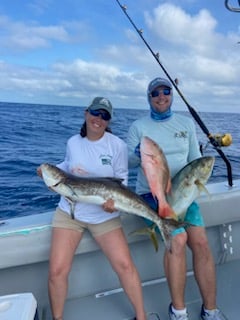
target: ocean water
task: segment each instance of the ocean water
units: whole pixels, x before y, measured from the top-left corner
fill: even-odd
[[[78,133],[83,121],[83,107],[38,105],[7,103],[0,103],[0,122],[1,126],[0,143],[0,166],[1,170],[0,181],[0,200],[1,206],[0,219],[4,219],[13,217],[36,214],[40,214],[50,210],[54,210],[59,200],[59,196],[48,190],[43,182],[36,174],[36,169],[41,163],[48,162],[53,164],[63,161],[67,139],[74,134]],[[240,178],[240,114],[220,113],[199,113],[200,117],[211,133],[231,133],[233,140],[232,146],[221,148],[231,164],[233,181]],[[113,132],[125,140],[129,126],[134,120],[147,113],[147,110],[139,110],[115,109],[114,116],[111,126]],[[196,123],[199,140],[204,145],[204,154],[211,154],[216,156],[216,161],[210,181],[226,181],[228,184],[226,165],[211,144],[207,144],[207,139]],[[129,177],[129,184],[130,188],[134,189],[136,178],[136,174],[135,170],[130,170]],[[190,116],[188,112],[183,113]]]

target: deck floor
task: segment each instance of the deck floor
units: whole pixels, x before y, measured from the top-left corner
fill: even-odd
[[[68,320],[131,320],[134,316],[133,311],[125,295],[122,291],[111,293],[96,298],[97,293],[94,295],[74,299],[67,301],[65,308],[65,319]],[[229,320],[237,320],[239,317],[238,312],[239,308],[240,280],[239,274],[240,266],[240,260],[236,260],[217,266],[218,292],[217,299],[218,307],[222,309],[227,316]],[[158,281],[158,283],[143,286],[144,299],[146,310],[149,313],[148,320],[168,320],[168,316],[167,311],[170,300],[168,289],[165,281]],[[201,306],[201,299],[193,275],[190,274],[187,280],[186,297],[186,303],[189,314],[189,319],[195,320],[200,319],[199,315]],[[40,320],[51,320],[50,313],[48,309],[44,316],[40,316]],[[153,314],[157,313],[159,317]]]

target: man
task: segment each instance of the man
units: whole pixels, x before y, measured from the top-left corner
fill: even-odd
[[[156,78],[149,83],[147,94],[148,100],[150,107],[150,114],[133,122],[129,130],[128,135],[129,167],[138,167],[138,173],[136,187],[136,192],[142,196],[149,204],[153,209],[157,210],[157,204],[151,193],[147,180],[141,167],[141,162],[139,150],[139,145],[142,137],[147,136],[154,140],[163,150],[167,159],[172,177],[189,162],[201,156],[197,139],[195,126],[191,118],[178,114],[174,113],[171,108],[173,100],[172,84],[166,79],[160,78]],[[209,246],[202,216],[198,205],[195,201],[189,207],[186,214],[185,221],[190,222],[192,226],[186,229],[182,228],[175,230],[173,234],[172,247],[172,252],[166,251],[164,258],[164,266],[172,301],[169,307],[169,320],[189,320],[184,298],[184,294],[186,281],[186,244],[191,249],[193,257],[193,266],[195,277],[199,287],[202,298],[201,320],[228,320],[216,306],[216,285],[214,261]]]

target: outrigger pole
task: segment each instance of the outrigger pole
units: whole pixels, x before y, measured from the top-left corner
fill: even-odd
[[[229,5],[229,0],[225,0],[225,6],[229,11],[236,12],[240,12],[240,0],[238,0],[238,3],[239,7],[234,7]]]
[[[215,139],[214,137],[209,131],[194,108],[189,104],[185,98],[175,82],[171,77],[159,59],[159,53],[154,53],[152,49],[143,36],[143,32],[142,29],[138,29],[133,21],[130,17],[127,12],[127,8],[125,5],[121,5],[121,3],[117,0],[116,0],[118,4],[126,16],[145,44],[149,50],[172,84],[186,105],[189,111],[198,124],[202,130],[206,135],[210,142],[219,154],[224,161],[227,167],[228,178],[228,182],[229,186],[233,187],[232,176],[232,170],[231,165],[229,161],[222,150],[221,149],[221,145],[219,141],[220,140]]]

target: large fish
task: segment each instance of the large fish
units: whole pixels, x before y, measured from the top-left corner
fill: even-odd
[[[168,218],[170,217],[176,219],[176,215],[166,199],[166,195],[171,192],[171,180],[170,173],[167,161],[165,156],[162,150],[155,141],[145,135],[141,140],[140,146],[141,160],[141,164],[152,194],[158,201],[158,213],[160,217],[164,218]]]
[[[200,158],[196,159],[189,163],[184,167],[173,177],[171,185],[171,192],[167,196],[167,200],[180,221],[183,220],[188,207],[203,191],[208,192],[205,186],[212,172],[215,160],[215,158],[210,156],[205,156]]]
[[[172,219],[161,219],[155,211],[151,209],[147,203],[143,201],[141,197],[136,194],[123,184],[121,179],[111,178],[100,178],[78,177],[70,175],[53,165],[45,163],[40,166],[41,174],[45,183],[50,189],[67,198],[71,203],[80,202],[86,202],[101,205],[109,199],[114,200],[114,207],[118,210],[129,214],[133,214],[147,219],[153,222],[154,227],[150,232],[152,240],[154,240],[155,249],[158,250],[158,244],[155,232],[155,226],[156,224],[166,246],[170,251],[171,247],[171,232],[175,229],[188,224],[182,223]]]

